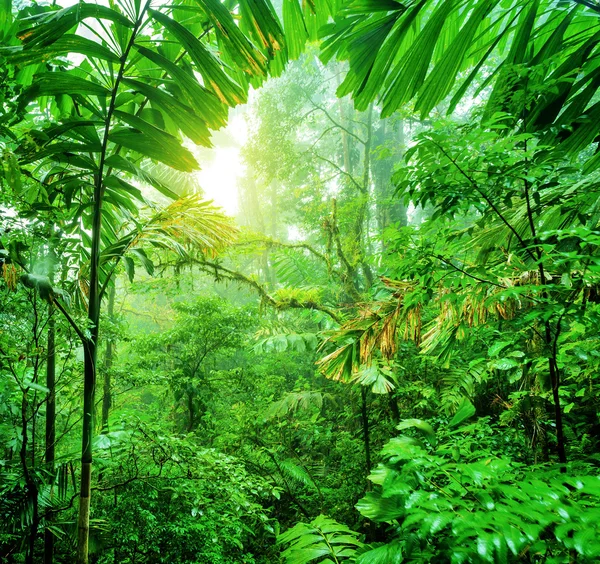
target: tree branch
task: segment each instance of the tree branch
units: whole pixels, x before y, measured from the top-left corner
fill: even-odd
[[[362,194],[366,193],[366,187],[363,187],[351,174],[344,170],[335,163],[329,159],[320,155],[316,154],[316,158],[326,162],[335,169],[341,174],[347,177],[353,184]]]
[[[193,264],[199,267],[206,272],[214,275],[217,280],[221,277],[233,281],[243,284],[252,288],[256,291],[264,302],[279,310],[288,309],[310,309],[323,312],[333,319],[336,323],[341,324],[341,319],[334,310],[316,302],[311,300],[301,301],[294,298],[285,302],[279,301],[268,293],[266,289],[259,283],[255,280],[239,272],[227,268],[217,263],[191,257],[184,261],[188,264]]]
[[[430,140],[455,167],[459,172],[481,196],[505,225],[513,233],[525,252],[531,257],[534,262],[537,262],[538,260],[517,231],[504,216],[491,199],[478,185],[464,170],[448,153],[440,144],[433,140]]]

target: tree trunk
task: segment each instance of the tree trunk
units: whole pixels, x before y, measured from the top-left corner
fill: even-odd
[[[361,386],[361,413],[363,433],[364,446],[366,470],[367,476],[370,472],[371,466],[370,442],[367,397],[367,389],[365,386]]]
[[[347,116],[344,105],[344,100],[338,97],[337,101],[340,118],[340,122],[344,128],[340,128],[343,154],[343,164],[344,170],[351,175],[353,171],[352,144],[349,132],[352,133],[353,125],[351,121]],[[339,75],[336,77],[338,87],[340,86],[341,82]]]
[[[108,432],[108,422],[110,409],[112,405],[111,396],[111,374],[114,352],[114,345],[110,336],[107,340],[106,347],[104,367],[103,386],[102,416],[101,425],[102,433]],[[114,316],[114,310],[116,290],[114,284],[109,289],[107,309],[108,317],[112,322]]]
[[[46,386],[49,390],[46,405],[45,436],[45,463],[53,484],[55,473],[55,425],[56,409],[55,386],[55,368],[56,364],[55,353],[55,329],[54,307],[49,303],[48,312],[49,317],[48,324],[47,349],[46,382]],[[44,533],[44,564],[52,564],[54,551],[54,535],[46,525]],[[51,509],[46,513],[46,524],[51,523],[53,515]]]
[[[120,84],[123,78],[129,55],[143,21],[144,15],[150,4],[148,0],[142,9],[138,4],[139,14],[120,61],[119,70],[112,87],[111,97],[107,109],[104,124],[104,132],[97,170],[94,176],[94,188],[92,214],[88,314],[90,333],[88,337],[82,336],[84,352],[84,404],[82,438],[82,463],[78,526],[77,564],[88,564],[88,554],[92,461],[93,417],[96,378],[97,356],[101,299],[99,281],[100,248],[102,229],[102,211],[105,186],[105,172],[110,130]]]
[[[390,409],[392,422],[397,425],[400,421],[400,414],[398,406],[398,402],[393,392],[388,393],[388,398]]]
[[[20,458],[26,485],[27,495],[27,500],[33,506],[32,516],[32,523],[28,532],[28,540],[25,559],[26,564],[34,564],[34,550],[38,524],[39,523],[37,498],[38,494],[37,486],[32,476],[28,466],[27,459],[28,433],[27,428],[27,410],[29,404],[27,398],[27,390],[23,390],[21,408],[22,438],[20,453]]]
[[[186,392],[187,398],[188,416],[189,414],[188,427],[188,432],[193,431],[195,423],[195,410],[194,403],[193,392]]]
[[[84,376],[84,405],[82,439],[82,458],[78,527],[77,564],[88,564],[88,551],[89,529],[91,488],[92,458],[93,418],[95,387],[96,353],[96,342],[93,336],[84,347],[85,353]]]
[[[371,153],[373,126],[373,104],[370,104],[367,114],[367,137],[364,145],[363,166],[363,174],[361,202],[355,231],[358,243],[358,251],[359,259],[366,281],[366,287],[367,291],[373,285],[374,277],[370,267],[367,261],[367,257],[372,251],[371,246],[369,210],[370,202]]]
[[[548,359],[550,378],[552,389],[554,408],[558,457],[561,464],[561,472],[565,474],[567,460],[564,433],[563,427],[562,412],[559,393],[560,387],[560,374],[554,353],[552,357]]]

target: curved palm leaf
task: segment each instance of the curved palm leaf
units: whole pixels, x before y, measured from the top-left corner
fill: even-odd
[[[517,90],[527,90],[533,68],[539,75],[536,80],[545,87],[528,93],[530,111],[524,128],[530,131],[546,131],[555,138],[557,130],[564,149],[573,153],[592,142],[600,131],[598,116],[600,106],[592,99],[600,84],[595,62],[600,52],[600,6],[593,2],[542,0],[519,0],[507,3],[496,0],[419,0],[375,2],[368,0],[350,0],[334,15],[335,23],[322,27],[322,58],[325,62],[334,56],[349,63],[349,71],[338,91],[339,96],[352,94],[358,109],[365,109],[378,97],[383,105],[382,117],[388,116],[409,101],[414,100],[416,110],[425,116],[454,92],[452,99],[446,105],[448,111],[452,111],[469,90],[494,84],[488,105],[488,114],[508,108]]]

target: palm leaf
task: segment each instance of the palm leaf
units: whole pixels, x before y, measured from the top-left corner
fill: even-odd
[[[600,128],[596,107],[589,108],[588,103],[598,87],[595,60],[598,53],[600,22],[596,6],[585,2],[558,3],[551,0],[504,2],[489,0],[468,0],[464,2],[428,0],[392,5],[382,4],[383,11],[374,10],[370,2],[349,2],[334,15],[335,23],[322,28],[322,57],[325,62],[334,56],[349,63],[350,69],[338,92],[339,96],[352,93],[357,109],[364,109],[380,95],[383,105],[382,116],[388,116],[410,100],[415,100],[415,108],[425,116],[455,90],[448,109],[452,110],[466,94],[483,67],[494,60],[496,69],[480,87],[493,83],[493,90],[489,99],[487,116],[506,107],[514,93],[510,77],[515,65],[542,67],[546,81],[556,86],[534,96],[527,127],[531,130],[543,128],[553,137],[560,130],[564,149],[573,154],[592,143]],[[584,95],[573,85],[576,74],[580,85],[590,81],[590,87]],[[465,70],[470,72],[456,89],[455,84]],[[300,23],[294,23],[294,29],[300,29]],[[306,24],[306,13],[302,12]]]

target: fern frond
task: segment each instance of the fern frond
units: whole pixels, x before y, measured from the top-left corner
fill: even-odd
[[[292,479],[292,480],[307,486],[314,486],[314,483],[308,472],[294,460],[289,458],[278,461],[279,470],[284,477]]]
[[[321,263],[316,261],[308,252],[302,253],[295,249],[282,248],[273,254],[271,262],[273,267],[280,282],[287,286],[298,287],[319,284],[326,285],[327,281],[327,272]]]
[[[278,536],[277,544],[289,544],[288,548],[283,551],[281,555],[287,564],[306,564],[310,562],[319,562],[323,564],[329,562],[336,563],[349,562],[354,556],[357,550],[364,546],[358,538],[358,534],[342,524],[321,514],[308,524],[304,523],[299,523],[284,533]]]
[[[483,359],[479,359],[467,367],[465,366],[449,370],[446,375],[442,378],[440,394],[442,404],[447,413],[454,413],[465,399],[473,400],[476,390],[476,385],[486,381],[488,375],[487,366]]]

